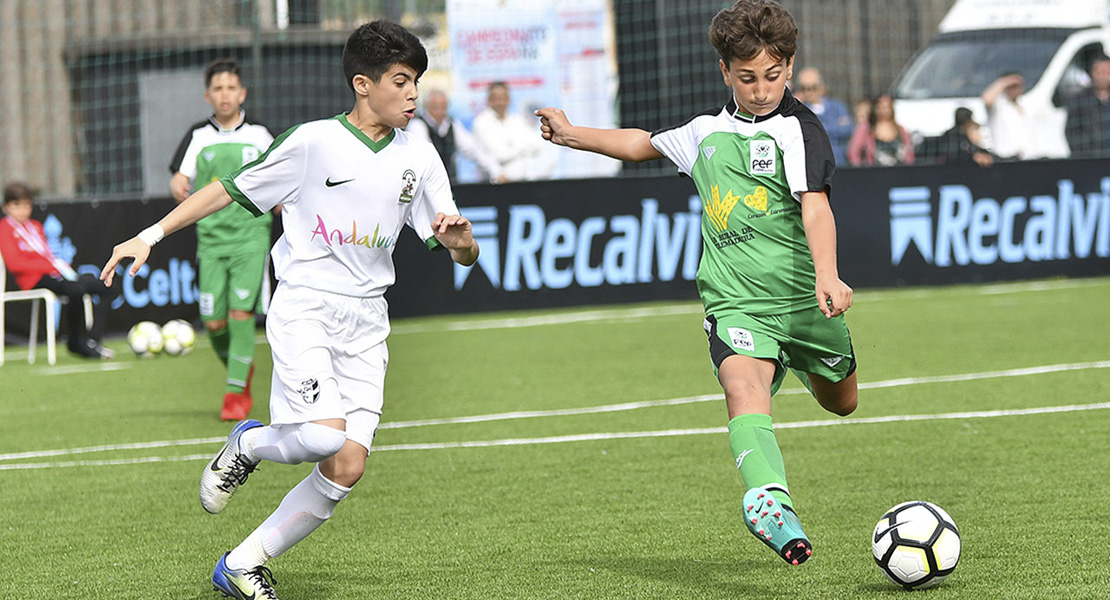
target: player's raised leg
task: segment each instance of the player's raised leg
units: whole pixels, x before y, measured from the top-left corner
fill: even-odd
[[[770,392],[777,368],[776,362],[736,354],[723,360],[718,370],[718,376],[725,394],[729,415],[729,440],[731,449],[747,491],[743,500],[745,524],[753,534],[790,564],[801,564],[812,554],[812,545],[804,533],[794,510],[787,486],[783,459],[772,428]]]
[[[256,573],[271,559],[280,555],[307,537],[331,518],[338,503],[345,499],[364,472],[368,449],[359,442],[348,440],[338,453],[320,462],[312,472],[286,495],[276,510],[237,547],[220,559],[213,576],[213,584],[219,589],[223,589],[219,581],[221,569],[240,574]]]

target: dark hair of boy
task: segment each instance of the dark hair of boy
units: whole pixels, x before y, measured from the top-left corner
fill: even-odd
[[[3,198],[4,203],[20,200],[33,200],[36,195],[36,190],[27,184],[19,182],[13,182],[4,187]]]
[[[232,58],[221,58],[215,60],[206,67],[205,72],[205,84],[206,88],[210,86],[212,78],[219,73],[229,73],[234,75],[242,81],[240,68],[236,60]]]
[[[381,19],[360,26],[347,39],[342,54],[342,63],[347,85],[354,91],[353,78],[360,73],[377,83],[389,67],[400,64],[414,69],[418,78],[427,70],[428,64],[427,54],[419,38],[397,23],[386,19]]]
[[[713,18],[709,30],[710,42],[727,66],[734,59],[751,60],[764,50],[775,60],[789,60],[794,56],[797,43],[798,29],[791,14],[779,4],[771,0],[739,0],[732,7],[722,10]]]

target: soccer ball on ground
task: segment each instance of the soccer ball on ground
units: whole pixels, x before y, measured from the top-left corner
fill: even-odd
[[[176,356],[189,353],[194,347],[196,342],[196,335],[195,331],[190,323],[182,319],[175,319],[166,323],[162,328],[162,334],[164,345],[164,350],[167,354]]]
[[[874,559],[881,570],[894,583],[908,590],[925,588],[937,585],[952,573],[958,562],[961,550],[961,540],[957,526],[949,515],[940,507],[926,501],[912,501],[898,504],[886,512],[875,527],[872,539]]]
[[[142,321],[135,324],[129,331],[127,338],[128,344],[131,349],[137,356],[144,357],[151,357],[156,355],[163,350],[163,338],[162,329],[158,324],[151,321]]]

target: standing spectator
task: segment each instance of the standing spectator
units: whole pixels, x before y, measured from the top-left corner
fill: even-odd
[[[991,136],[991,148],[994,154],[1002,159],[1017,160],[1033,158],[1033,148],[1030,124],[1019,99],[1024,92],[1024,82],[1021,75],[1013,72],[1003,75],[990,84],[981,95],[988,114],[988,126]]]
[[[448,115],[448,99],[445,93],[439,90],[432,90],[428,94],[424,104],[424,111],[419,117],[412,120],[406,129],[416,137],[429,141],[437,150],[447,170],[451,184],[457,183],[456,151],[479,165],[491,181],[499,183],[505,181],[500,165],[471,133],[459,122]]]
[[[202,220],[197,226],[197,243],[199,310],[214,351],[226,368],[225,389],[220,417],[225,420],[245,419],[253,404],[250,391],[255,341],[255,307],[259,302],[264,278],[268,276],[266,259],[271,245],[271,214],[267,213],[256,219],[245,207],[232,205]],[[170,165],[171,176],[170,189],[175,201],[181,203],[190,195],[190,191],[207,185],[253,161],[269,147],[274,138],[265,126],[247,118],[242,106],[247,96],[238,65],[233,59],[217,59],[205,69],[205,100],[214,108],[211,117],[192,126],[181,141]]]
[[[88,358],[111,359],[115,354],[100,343],[112,300],[118,296],[119,290],[106,285],[91,274],[78,275],[69,264],[55,256],[50,249],[41,223],[31,218],[35,193],[31,186],[21,183],[11,183],[4,188],[3,203],[3,217],[0,221],[0,252],[6,267],[11,273],[20,290],[39,288],[50,290],[59,296],[67,298],[66,319],[68,330],[68,348],[73,354]],[[83,297],[86,293],[96,297],[92,329],[86,329]]]
[[[1104,155],[1110,147],[1110,95],[1110,59],[1102,54],[1093,61],[1090,68],[1091,86],[1079,92],[1069,99],[1067,103],[1066,137],[1073,157],[1087,157]]]
[[[884,94],[877,97],[872,103],[873,107],[868,121],[857,126],[848,145],[848,157],[851,164],[858,166],[890,166],[902,164],[912,164],[915,159],[913,143],[907,130],[898,123],[895,118],[892,95]]]
[[[810,67],[799,70],[794,89],[796,98],[800,100],[816,114],[827,131],[831,143],[836,164],[841,167],[847,164],[846,147],[854,129],[853,116],[844,103],[834,98],[826,96],[827,88],[818,69]]]
[[[478,140],[490,153],[500,166],[505,180],[514,181],[541,179],[549,177],[552,170],[534,133],[535,126],[519,114],[509,112],[510,96],[508,86],[503,82],[495,82],[489,85],[487,100],[487,108],[482,110],[473,120],[473,133]]]

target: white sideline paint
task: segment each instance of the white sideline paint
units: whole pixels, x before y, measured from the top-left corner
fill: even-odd
[[[600,440],[711,434],[727,432],[727,426],[714,428],[585,434],[540,438],[525,438],[482,441],[387,445],[373,447],[373,451],[422,450],[542,444]],[[797,422],[775,423],[776,429],[786,429],[865,424],[1018,416],[1110,409],[1110,403],[1091,404],[1021,409],[837,419]],[[542,411],[528,411],[416,421],[382,423],[381,428],[401,428],[445,424],[457,424],[540,417],[591,414],[721,400],[719,393],[685,398],[624,403],[591,407]],[[889,380],[859,384],[861,389],[876,389],[912,385],[955,382],[1034,375],[1079,370],[1110,368],[1110,360],[1086,363],[1072,363],[978,373]],[[0,454],[0,461],[21,460],[100,452],[223,443],[226,437],[205,438],[94,446],[90,447]],[[169,457],[147,457],[104,460],[45,463],[0,464],[0,470],[37,469],[209,460],[210,454]],[[781,391],[783,395],[809,393],[801,388]]]
[[[534,438],[514,438],[494,440],[386,445],[374,447],[373,452],[416,450],[433,450],[531,445],[624,439],[654,438],[728,433],[728,427],[650,431],[596,433]],[[1092,404],[989,411],[964,412],[926,415],[897,415],[869,418],[809,421],[776,424],[775,429],[793,429],[849,425],[982,418],[990,418],[1088,411],[1110,409],[1110,402]],[[168,457],[159,456],[124,459],[61,462],[53,463],[29,463],[0,465],[0,471],[93,466],[104,466],[167,462],[206,461],[211,459],[211,454]],[[216,442],[225,438],[215,438]]]

